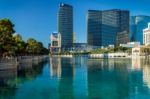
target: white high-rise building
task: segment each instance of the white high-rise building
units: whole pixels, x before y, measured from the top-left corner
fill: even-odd
[[[148,23],[148,28],[144,29],[143,32],[143,40],[145,46],[146,44],[146,46],[150,44],[150,23]]]

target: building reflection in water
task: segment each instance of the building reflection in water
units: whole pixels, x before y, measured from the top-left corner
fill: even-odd
[[[51,77],[58,75],[56,76],[60,78],[56,80],[58,81],[57,85],[55,87],[57,88],[57,92],[60,94],[55,95],[59,98],[64,97],[64,99],[72,99],[72,98],[76,99],[83,98],[81,99],[86,99],[87,97],[87,72],[86,59],[82,57],[67,58],[55,57],[51,57],[50,62],[50,71]]]
[[[59,97],[58,95],[59,99],[63,97],[65,99],[73,99],[73,66],[72,62],[73,64],[72,58],[61,58],[61,67],[62,67],[61,71],[62,69],[61,74],[61,79],[59,79],[58,84],[58,89]]]
[[[148,60],[144,58],[137,57],[133,57],[132,60],[132,65],[128,75],[129,75],[129,81],[130,89],[129,94],[130,92],[130,97],[134,98],[135,99],[139,98],[140,99],[141,95],[138,93],[143,93],[145,94],[141,94],[146,97],[147,96],[149,96],[150,88],[150,62],[148,58]]]
[[[138,57],[139,56],[135,57],[132,57],[132,64],[130,69],[134,71],[137,70],[141,70],[141,60],[140,56]]]
[[[53,90],[50,94],[52,99],[59,99],[59,85],[61,80],[62,74],[62,62],[61,64],[62,60],[61,57],[50,57],[50,68],[49,66],[51,80],[50,81],[49,85],[51,89],[52,90]]]
[[[27,93],[33,94],[29,97],[34,99],[36,95],[39,97],[44,97],[52,99],[109,99],[148,99],[142,97],[150,97],[150,60],[142,58],[126,59],[89,59],[86,57],[60,58],[62,57],[50,57],[50,67],[48,61],[43,62],[37,65],[27,66],[22,67],[17,70],[5,71],[0,71],[0,99],[23,99],[21,98],[28,99]]]
[[[144,61],[143,68],[143,80],[146,85],[149,89],[150,91],[150,60],[149,59],[145,59]]]
[[[111,99],[113,96],[113,99],[121,99],[127,96],[128,96],[129,86],[127,83],[128,83],[128,77],[127,73],[128,71],[127,67],[130,63],[124,60],[110,59],[111,60],[105,59],[90,59],[92,60],[88,60],[88,97],[91,99]],[[122,91],[123,90],[125,91]]]
[[[56,91],[60,94],[55,95],[59,98],[63,97],[66,98],[70,99],[73,98],[73,63],[72,58],[67,58],[55,57],[51,57],[50,60],[50,71],[51,77],[55,77],[59,79],[57,79],[57,84],[55,88],[57,88]]]
[[[52,82],[50,86],[51,86],[52,89],[53,87],[53,91],[54,95],[53,93],[54,98],[61,98],[63,97],[64,99],[68,98],[66,99],[72,99],[73,97],[73,59],[71,58],[63,58],[59,57],[55,56],[57,57],[51,57],[50,60],[50,76],[52,77],[51,82]]]
[[[144,86],[143,88],[144,82],[146,86],[150,88],[150,81],[149,76],[150,78],[150,72],[149,61],[140,58],[130,59],[100,59],[89,59],[82,57],[68,58],[52,57],[51,61],[50,62],[50,69],[51,77],[56,77],[57,80],[55,86],[56,90],[55,91],[55,95],[59,98],[63,97],[66,98],[72,98],[77,99],[81,98],[84,99],[91,98],[89,99],[100,98],[105,99],[113,97],[115,99],[119,99],[132,97],[137,98],[138,96],[139,98],[138,93],[142,93],[143,89],[145,91],[144,92],[148,94],[149,89],[145,90]],[[54,83],[53,86],[54,88]]]
[[[135,99],[139,97],[137,96],[143,88],[142,86],[143,84],[143,79],[142,78],[143,74],[141,69],[142,67],[141,66],[142,62],[141,64],[141,58],[139,57],[132,57],[131,62],[132,60],[132,63],[129,69],[129,74],[128,72],[129,78],[129,85],[130,87],[129,94],[130,92],[129,97],[135,98]]]
[[[146,83],[145,84],[149,89],[150,91],[150,60],[145,58],[137,57],[132,57],[132,66],[131,68],[132,72],[130,72],[130,78],[131,82],[134,82],[134,84],[132,84],[132,88],[130,89],[134,89],[131,91],[136,93],[133,94],[139,93],[139,90],[142,90],[143,86],[141,85],[145,85],[142,83]]]
[[[59,57],[51,57],[50,60],[50,73],[52,74],[49,74],[53,77],[54,76],[58,76],[56,77],[61,78],[61,67],[62,69],[61,64],[61,58]]]
[[[74,99],[87,99],[88,94],[87,89],[88,89],[87,74],[87,64],[86,66],[87,62],[86,59],[83,57],[78,57],[74,58],[74,76],[73,80],[74,90]]]

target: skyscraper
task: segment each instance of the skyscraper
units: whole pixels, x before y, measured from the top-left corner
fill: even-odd
[[[101,46],[101,36],[102,38],[101,34],[101,30],[102,16],[102,12],[97,10],[90,10],[88,11],[87,22],[87,41],[89,45],[96,46]]]
[[[61,37],[62,44],[61,42],[62,48],[69,48],[73,46],[73,7],[67,4],[62,3],[59,5],[58,20],[58,32],[61,33],[61,34],[62,39]]]
[[[127,43],[129,40],[129,11],[124,10],[112,9],[114,10],[97,11],[89,10],[88,15],[88,24],[87,28],[88,42],[89,45],[97,46],[103,46],[114,45],[122,43]]]
[[[112,44],[113,44],[117,45],[115,44],[127,43],[129,40],[129,11],[125,10],[114,9],[110,10],[107,10],[103,11],[102,16],[102,45],[105,46]]]
[[[130,19],[130,40],[132,41],[141,42],[139,43],[143,44],[143,28],[144,30],[147,26],[147,25],[150,21],[150,16],[139,15],[137,16],[131,16]]]

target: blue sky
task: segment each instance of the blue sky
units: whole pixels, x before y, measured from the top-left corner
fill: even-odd
[[[44,43],[45,46],[47,46],[49,42],[49,38],[50,34],[54,31],[57,31],[57,18],[58,6],[61,2],[69,4],[73,6],[74,8],[74,32],[76,33],[77,41],[78,42],[86,42],[86,20],[87,10],[90,9],[98,10],[115,9],[121,9],[130,10],[130,14],[133,15],[150,15],[150,0],[0,0],[0,19],[3,18],[9,18],[15,25],[15,29],[17,33],[21,34],[24,40],[26,40],[30,37],[32,37]]]

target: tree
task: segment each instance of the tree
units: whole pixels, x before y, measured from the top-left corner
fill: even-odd
[[[15,51],[16,55],[21,55],[26,54],[25,49],[26,47],[26,43],[22,40],[22,36],[18,34],[14,34],[13,37],[15,44]]]
[[[29,54],[35,54],[37,47],[37,41],[35,39],[31,38],[30,37],[27,41],[27,45],[26,50]]]
[[[23,40],[22,41],[22,36],[20,34],[16,34],[16,32],[13,36],[13,37],[16,43],[17,42],[22,42]]]
[[[0,22],[0,52],[1,50],[0,54],[5,54],[3,53],[12,54],[14,50],[14,45],[13,47],[14,43],[12,38],[12,34],[15,32],[13,28],[14,28],[14,26],[10,20],[8,19],[1,19]]]
[[[39,42],[32,38],[29,38],[27,41],[27,45],[26,50],[28,53],[29,54],[37,55],[44,54],[48,54],[49,53],[48,49],[45,48],[41,42]]]
[[[17,34],[13,34],[15,33],[14,27],[14,24],[8,19],[0,19],[0,57],[5,56],[12,55],[10,56],[15,55],[23,55],[27,53],[31,55],[32,54],[48,54],[48,50],[45,48],[44,47],[42,43],[35,40],[36,39],[30,38],[26,41],[28,42],[24,42],[22,39],[21,35]]]
[[[41,42],[37,42],[37,48],[36,52],[37,54],[41,54],[42,53],[43,45]]]

